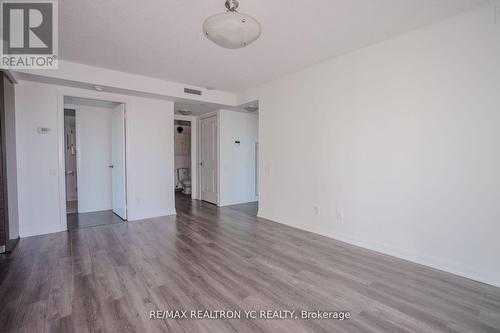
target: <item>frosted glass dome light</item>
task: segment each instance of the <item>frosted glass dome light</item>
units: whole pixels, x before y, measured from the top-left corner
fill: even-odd
[[[203,24],[203,30],[206,37],[213,42],[222,47],[230,49],[237,49],[247,46],[259,38],[261,33],[261,27],[258,21],[247,15],[239,13],[236,10],[239,4],[237,0],[227,0],[225,4],[228,12],[216,14],[207,18]]]

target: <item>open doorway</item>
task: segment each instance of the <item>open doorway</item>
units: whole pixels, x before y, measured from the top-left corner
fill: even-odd
[[[174,145],[175,149],[174,164],[175,190],[177,195],[182,195],[191,198],[192,194],[192,153],[191,149],[192,133],[191,121],[181,120],[174,120]]]
[[[230,110],[220,109],[216,106],[215,110],[209,106],[185,102],[175,104],[174,127],[175,157],[174,178],[176,193],[176,207],[182,209],[190,206],[191,201],[185,199],[195,199],[222,207],[227,207],[243,211],[249,215],[257,216],[259,192],[259,166],[258,113],[258,101]]]
[[[96,100],[70,96],[64,96],[64,144],[65,162],[66,216],[68,229],[82,228],[100,225],[120,223],[127,220],[125,142],[125,104],[116,102]]]
[[[64,109],[64,125],[65,147],[65,170],[66,192],[66,210],[67,214],[71,214],[78,213],[77,179],[77,169],[76,146],[76,130],[75,109]]]

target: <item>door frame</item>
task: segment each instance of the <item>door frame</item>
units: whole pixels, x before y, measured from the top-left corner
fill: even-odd
[[[118,105],[123,106],[123,151],[122,149],[123,157],[123,177],[122,181],[124,182],[123,191],[125,192],[124,201],[124,211],[125,219],[115,211],[115,201],[113,196],[114,192],[114,187],[113,180],[114,176],[113,172],[114,168],[111,172],[111,180],[112,212],[124,221],[128,221],[128,214],[127,183],[127,163],[126,165],[127,158],[126,137],[127,133],[126,124],[126,103],[121,103]],[[111,142],[112,140],[111,149],[111,164],[114,165],[113,154],[113,128],[114,124],[113,121],[114,114],[113,114],[116,110],[117,106],[110,111],[112,112],[111,117]]]
[[[201,194],[199,191],[199,180],[202,178],[199,178],[199,155],[198,153],[199,149],[198,142],[199,138],[198,133],[200,133],[198,130],[198,118],[194,116],[186,116],[182,115],[174,114],[174,120],[188,121],[191,125],[191,173],[192,191],[191,198],[197,200],[201,200]],[[174,168],[174,174],[175,172],[175,166]],[[175,129],[174,134],[175,136]]]
[[[128,217],[128,208],[130,188],[129,187],[128,176],[129,155],[128,127],[127,116],[127,106],[131,102],[125,96],[102,92],[85,91],[75,88],[63,88],[58,89],[57,108],[57,116],[58,122],[56,131],[58,144],[58,168],[57,173],[54,169],[54,176],[58,175],[59,191],[59,203],[60,225],[60,231],[67,231],[66,191],[65,168],[65,160],[64,107],[64,97],[72,97],[92,99],[106,101],[110,101],[123,104],[125,109],[124,115],[125,129],[125,184],[125,190],[127,217]],[[78,158],[78,150],[77,152],[77,160]]]
[[[199,116],[198,127],[198,133],[201,135],[198,135],[198,180],[199,178],[198,186],[199,200],[201,200],[201,190],[202,178],[200,165],[201,159],[202,141],[201,128],[201,124],[202,120],[207,118],[216,117],[217,135],[216,141],[217,149],[217,171],[216,169],[217,177],[217,181],[216,185],[217,189],[217,200],[216,205],[220,207],[220,119],[218,110],[213,112],[210,112]]]

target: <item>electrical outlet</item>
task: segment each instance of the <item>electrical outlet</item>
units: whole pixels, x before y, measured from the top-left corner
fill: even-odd
[[[341,223],[343,220],[344,219],[344,215],[342,211],[341,210],[337,210],[336,213],[337,222]]]
[[[320,215],[320,207],[318,206],[314,206],[314,211],[315,215]]]

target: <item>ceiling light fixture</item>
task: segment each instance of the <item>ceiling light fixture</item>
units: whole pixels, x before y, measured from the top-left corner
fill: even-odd
[[[188,109],[182,109],[178,110],[179,113],[185,116],[191,115],[192,113],[192,111]]]
[[[245,14],[238,13],[237,9],[240,3],[236,0],[226,0],[225,5],[228,10],[224,13],[216,14],[207,18],[203,24],[203,31],[206,37],[213,42],[222,47],[230,49],[237,49],[247,46],[259,38],[261,34],[261,27],[258,21],[251,17]]]
[[[256,105],[248,105],[250,106],[246,106],[245,109],[246,111],[251,112],[255,112],[259,110],[259,107]]]

